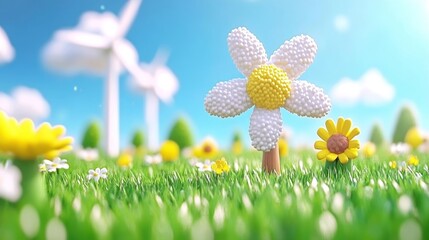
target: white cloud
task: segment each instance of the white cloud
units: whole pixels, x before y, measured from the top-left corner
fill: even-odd
[[[29,118],[37,121],[48,117],[50,113],[50,107],[48,103],[44,98],[39,91],[29,88],[22,86],[18,86],[20,87],[15,88],[10,95],[5,94],[0,92],[0,110],[4,111],[10,116],[14,117],[20,120],[24,118]]]
[[[43,60],[46,66],[53,70],[68,73],[88,72],[93,74],[102,75],[106,73],[109,66],[110,54],[108,50],[80,46],[62,41],[55,33],[51,40],[45,47],[42,54]],[[78,25],[72,29],[104,36],[108,39],[113,39],[118,30],[119,25],[118,18],[113,13],[107,12],[100,13],[94,12],[87,12],[82,15],[78,24]],[[124,43],[129,47],[133,47],[127,40],[123,39]],[[137,58],[137,56],[132,56],[133,58]]]
[[[15,55],[15,53],[14,49],[9,40],[7,35],[4,30],[0,27],[0,64],[5,63],[12,61]]]
[[[371,69],[365,72],[361,78],[357,80],[353,80],[349,78],[344,78],[339,81],[333,88],[331,94],[332,100],[338,104],[349,105],[353,105],[358,103],[362,103],[368,105],[379,105],[387,103],[393,100],[395,93],[395,89],[384,77],[379,70],[375,69]]]
[[[335,17],[334,22],[334,26],[337,31],[341,32],[345,32],[349,30],[350,25],[348,17],[347,17],[343,15],[339,15]]]

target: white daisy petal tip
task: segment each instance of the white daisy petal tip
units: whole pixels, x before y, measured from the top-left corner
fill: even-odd
[[[267,63],[268,59],[265,49],[263,45],[249,30],[244,27],[240,27],[232,30],[228,35],[228,46],[230,54],[233,60],[240,72],[244,74],[245,76],[249,76],[254,69],[259,66]]]
[[[246,79],[235,79],[229,81],[217,83],[212,90],[210,90],[205,99],[205,108],[208,113],[212,115],[224,118],[237,116],[248,109],[253,105],[251,101],[246,92]]]
[[[327,115],[331,108],[331,102],[328,96],[324,93],[322,89],[308,82],[299,80],[300,81],[293,81],[291,88],[291,96],[286,100],[285,107],[287,110],[298,115],[299,116],[303,116],[316,118],[320,118]]]
[[[315,56],[317,52],[317,45],[313,38],[307,35],[300,35],[294,37],[290,40],[283,43],[283,44],[279,49],[274,52],[270,59],[270,63],[274,64],[282,69],[287,72],[288,78],[292,80],[297,79],[300,75],[306,71],[309,66],[313,63]]]
[[[253,147],[260,151],[267,152],[274,148],[277,144],[280,134],[282,130],[282,123],[280,111],[279,109],[273,110],[268,110],[259,108],[255,108],[251,116],[250,123],[249,132]]]

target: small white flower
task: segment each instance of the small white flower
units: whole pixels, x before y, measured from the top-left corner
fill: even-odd
[[[21,183],[21,173],[19,169],[15,166],[9,163],[6,163],[4,167],[1,163],[0,166],[0,197],[12,202],[15,202],[21,197],[22,191],[20,183]]]
[[[150,165],[154,164],[158,164],[162,163],[162,158],[160,154],[156,154],[158,155],[146,155],[145,158],[145,163]]]
[[[75,153],[77,157],[83,160],[88,161],[94,161],[99,159],[99,154],[98,149],[80,149],[75,152]]]
[[[197,158],[190,158],[192,159],[188,159],[190,160],[188,161],[191,166],[196,166],[197,163],[202,162]]]
[[[204,162],[198,162],[194,165],[198,168],[198,171],[203,172],[210,171],[211,173],[212,169],[211,166],[213,163],[213,162],[209,160],[205,160]]]
[[[46,167],[48,172],[56,172],[58,168],[59,169],[69,169],[69,166],[66,159],[62,159],[58,157],[53,160],[54,161],[46,160],[46,158],[43,162],[43,165],[44,163]]]
[[[39,163],[39,172],[47,172],[47,167],[45,163],[41,163],[40,165]]]
[[[429,153],[429,140],[424,141],[418,148],[420,152],[425,153]]]
[[[96,168],[95,170],[91,169],[92,170],[89,170],[87,177],[88,180],[95,179],[93,180],[97,182],[100,178],[106,179],[107,177],[107,169],[105,168],[99,169],[101,168]]]
[[[183,157],[187,158],[189,158],[187,159],[192,158],[193,154],[193,148],[191,147],[187,147],[183,149],[182,152]]]
[[[401,171],[406,171],[408,169],[407,164],[405,161],[400,161],[402,162],[399,162],[398,166],[398,170]]]
[[[409,153],[410,151],[410,146],[408,144],[404,143],[398,143],[396,144],[391,144],[390,148],[390,152],[395,155],[404,155]]]

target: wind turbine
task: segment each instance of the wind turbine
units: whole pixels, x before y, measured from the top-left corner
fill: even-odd
[[[150,64],[141,64],[140,66],[142,71],[137,78],[133,75],[131,79],[131,86],[137,90],[144,93],[145,97],[145,118],[148,135],[148,148],[151,150],[157,150],[159,146],[159,121],[158,117],[159,107],[159,100],[165,103],[171,102],[173,97],[178,90],[179,84],[176,76],[166,65],[168,58],[168,53],[165,51],[159,50]]]
[[[4,28],[0,27],[0,64],[5,63],[12,61],[15,55],[15,52],[13,47],[10,42],[6,33],[3,29]]]
[[[89,13],[83,15],[81,19],[86,20],[86,25],[85,29],[77,28],[57,31],[54,37],[54,39],[82,48],[89,52],[89,57],[95,54],[101,54],[102,57],[107,58],[105,62],[94,64],[94,66],[88,66],[88,68],[94,67],[96,71],[100,65],[107,65],[107,77],[105,85],[105,149],[110,156],[117,156],[119,153],[119,100],[118,81],[121,70],[121,65],[132,75],[138,78],[142,75],[141,70],[138,65],[138,56],[136,51],[132,44],[124,38],[130,27],[137,13],[142,0],[128,0],[128,1],[117,20],[113,14],[105,13],[99,17],[108,19],[103,22],[92,21],[90,17],[99,13]],[[142,85],[148,85],[144,79],[140,79]]]

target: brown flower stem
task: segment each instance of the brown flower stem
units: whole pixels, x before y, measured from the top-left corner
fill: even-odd
[[[263,152],[262,161],[262,168],[264,172],[269,173],[274,173],[278,175],[280,174],[280,165],[279,148],[277,143],[275,147],[276,148],[274,148],[267,152]]]

